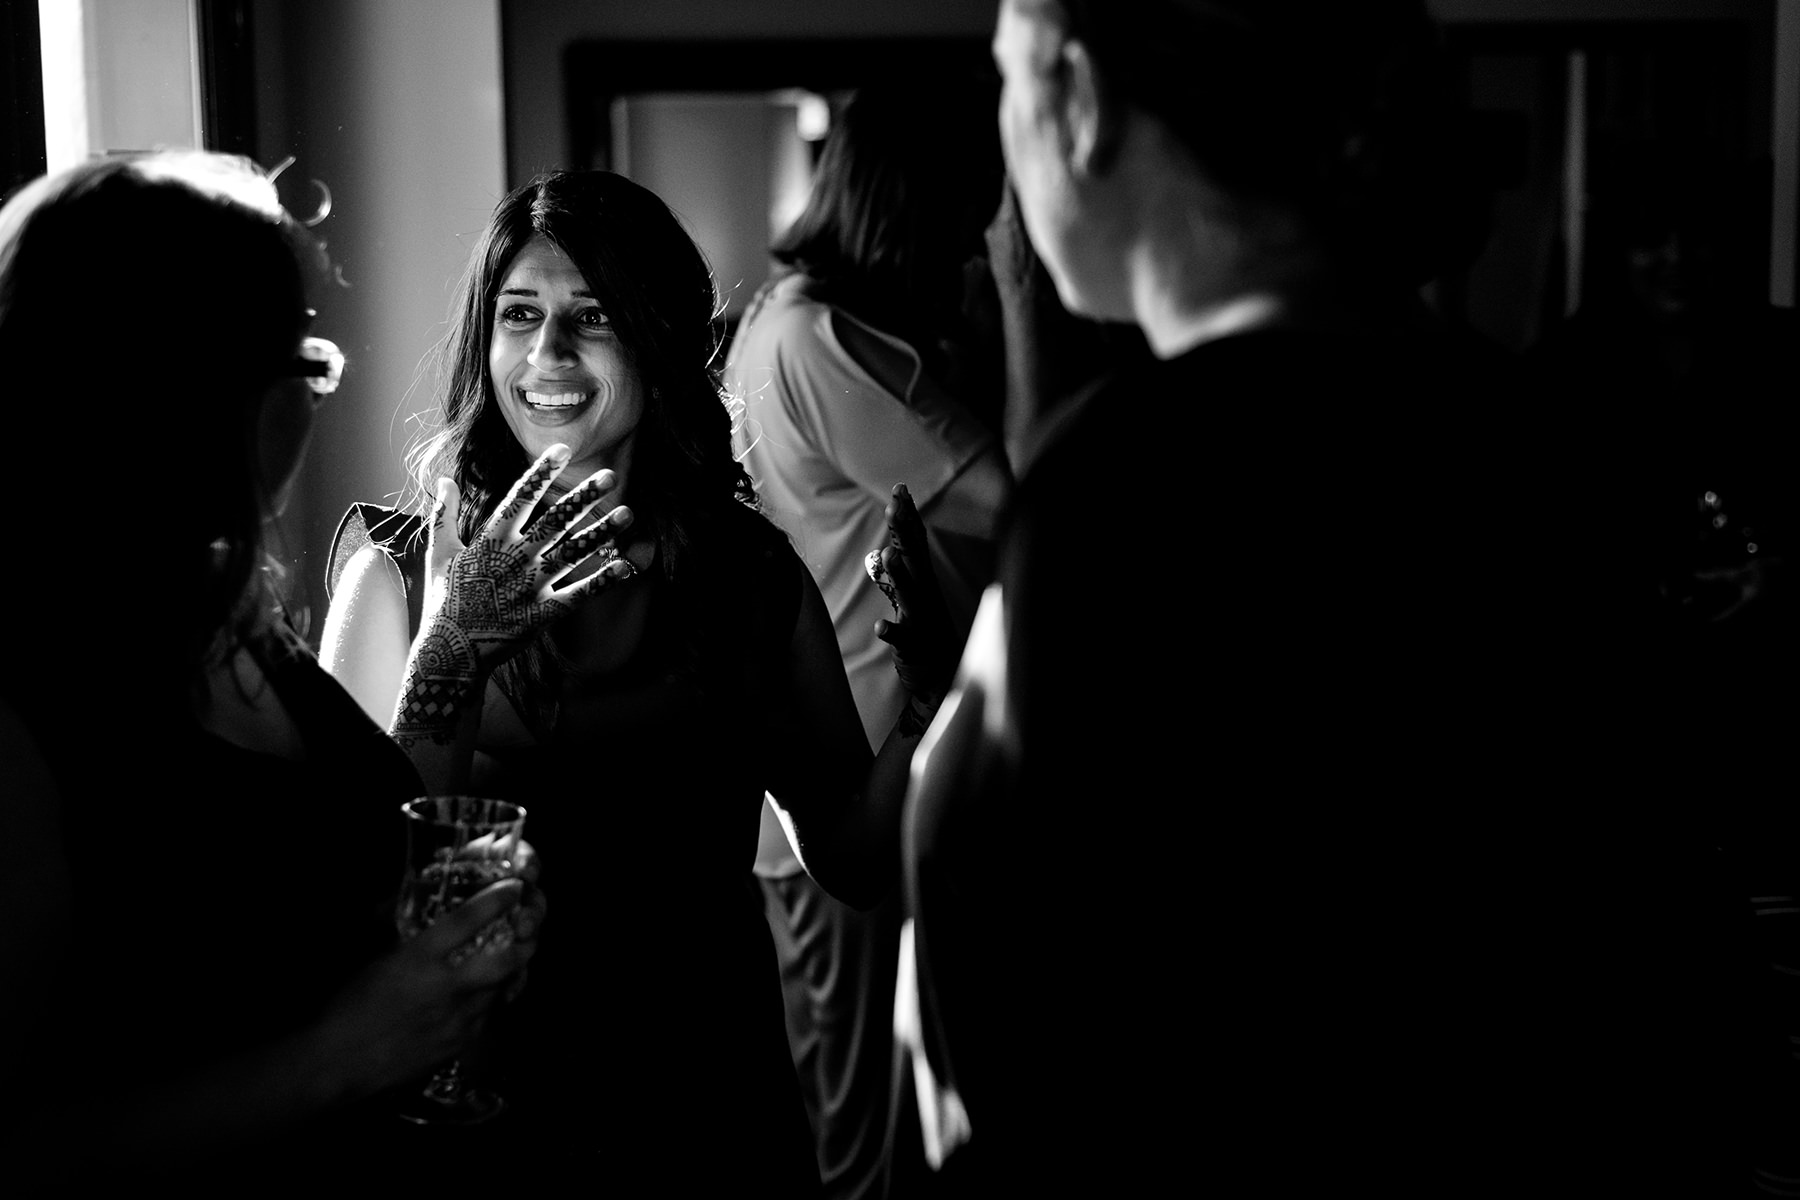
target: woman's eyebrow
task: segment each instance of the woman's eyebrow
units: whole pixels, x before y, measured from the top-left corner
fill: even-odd
[[[522,287],[509,287],[500,289],[497,295],[506,296],[522,296],[536,298],[539,294],[536,288]],[[578,289],[571,293],[575,298],[597,299],[594,293],[584,288]]]

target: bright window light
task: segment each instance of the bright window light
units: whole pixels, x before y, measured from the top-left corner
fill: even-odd
[[[39,0],[39,16],[47,172],[54,173],[84,161],[90,155],[87,72],[85,57],[84,12],[87,0]]]

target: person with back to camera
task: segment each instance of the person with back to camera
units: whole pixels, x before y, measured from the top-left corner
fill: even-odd
[[[1451,337],[1420,324],[1414,294],[1434,260],[1437,146],[1455,133],[1430,22],[1416,3],[1004,0],[995,31],[1002,141],[1026,229],[1071,311],[1139,325],[1159,360],[1084,396],[1033,451],[1010,511],[997,582],[984,599],[953,690],[917,754],[901,837],[923,1038],[933,1076],[959,1107],[944,1163],[979,1193],[1132,1195],[1224,1184],[1235,1194],[1301,1195],[1366,1187],[1385,1195],[1723,1195],[1739,1182],[1726,1150],[1731,975],[1703,789],[1649,694],[1661,691],[1641,595],[1599,515],[1612,516],[1523,398],[1492,388]],[[1540,534],[1552,520],[1592,531],[1578,557],[1560,558]]]
[[[429,784],[527,800],[555,911],[533,964],[532,985],[509,1015],[491,1056],[510,1107],[487,1132],[505,1152],[698,1194],[814,1194],[819,1176],[786,1038],[768,926],[751,872],[764,793],[777,799],[808,871],[839,900],[873,907],[896,878],[898,808],[918,730],[898,721],[877,753],[870,753],[819,592],[782,533],[755,510],[752,483],[732,454],[732,431],[714,359],[719,335],[715,287],[704,257],[661,199],[622,176],[600,171],[543,175],[502,200],[471,260],[450,339],[442,428],[415,456],[418,480],[438,497],[429,520],[361,505],[345,517],[322,656],[370,712],[385,712]],[[483,642],[513,639],[519,610],[476,587],[436,582],[444,564],[509,595],[563,551],[533,534],[541,511],[586,510],[627,500],[565,540],[606,560],[590,577],[630,580],[588,599],[496,671]],[[529,466],[528,485],[503,504],[499,487]]]
[[[0,1140],[11,1195],[162,1180],[197,1194],[287,1194],[350,1178],[432,1180],[435,1163],[408,1163],[396,1097],[467,1046],[502,990],[517,987],[536,942],[529,935],[461,953],[500,919],[528,935],[542,908],[520,905],[524,881],[498,882],[406,944],[395,947],[394,904],[403,864],[399,806],[424,790],[408,759],[319,666],[281,614],[262,555],[265,524],[277,513],[344,362],[332,344],[311,336],[307,291],[323,280],[323,250],[280,206],[272,181],[245,160],[193,151],[96,160],[32,182],[0,209],[0,367],[20,401],[6,478],[19,519],[79,531],[86,552],[11,575],[0,601],[13,642],[0,696],[0,804],[13,847],[1,875],[0,982]]]
[[[786,269],[754,297],[732,342],[725,383],[746,405],[740,436],[765,511],[789,533],[825,599],[868,742],[878,747],[910,699],[874,626],[893,611],[865,572],[864,554],[884,540],[896,483],[904,483],[923,523],[959,644],[990,576],[995,525],[1012,483],[996,431],[975,414],[1001,398],[958,396],[956,360],[977,355],[963,311],[965,267],[982,253],[981,237],[1001,179],[998,144],[983,111],[991,91],[952,84],[934,92],[888,84],[863,87],[841,108],[828,135],[806,206],[772,251]],[[898,893],[867,914],[835,900],[803,871],[767,808],[757,865],[782,966],[790,1042],[814,1129],[826,1195],[844,1198],[880,1194],[885,1177],[901,1188],[914,1173],[915,1151],[886,1147],[893,1062],[892,1010],[899,925]],[[903,1135],[917,1118],[906,1108],[892,1116]]]

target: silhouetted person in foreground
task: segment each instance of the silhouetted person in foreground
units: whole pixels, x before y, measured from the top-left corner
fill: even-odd
[[[485,1164],[402,1123],[398,1108],[445,1061],[467,1052],[503,997],[521,986],[544,908],[517,878],[494,883],[418,936],[398,942],[393,913],[403,865],[400,805],[425,791],[409,761],[324,672],[287,620],[265,556],[267,526],[283,509],[321,408],[336,401],[345,358],[311,329],[329,268],[322,247],[280,206],[273,181],[246,159],[187,150],[97,159],[33,181],[0,209],[0,369],[17,395],[38,398],[10,424],[16,455],[4,477],[45,567],[9,574],[0,602],[12,640],[0,686],[0,812],[12,844],[0,878],[1,1143],[9,1195],[94,1195],[171,1183],[188,1195],[313,1195],[346,1179],[387,1190],[478,1178]],[[80,432],[56,399],[105,345],[105,400]],[[46,567],[79,544],[89,565],[71,576]],[[82,505],[47,500],[116,493],[120,502]],[[130,319],[97,320],[98,295]]]
[[[1002,139],[1027,230],[1072,312],[1138,324],[1159,360],[1084,397],[1027,462],[1003,547],[999,582],[984,600],[953,692],[918,751],[904,834],[922,1030],[933,1077],[924,1110],[945,1113],[943,1170],[976,1194],[1136,1194],[1219,1185],[1237,1194],[1304,1195],[1364,1186],[1388,1195],[1717,1195],[1746,1176],[1729,1145],[1743,1113],[1731,1032],[1745,1000],[1723,913],[1715,811],[1665,705],[1651,594],[1643,593],[1583,446],[1558,444],[1534,398],[1501,391],[1492,372],[1418,315],[1415,292],[1440,259],[1441,148],[1455,139],[1429,25],[1419,4],[1006,2],[996,29]]]

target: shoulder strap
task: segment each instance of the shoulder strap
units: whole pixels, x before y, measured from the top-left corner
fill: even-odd
[[[335,532],[328,557],[326,591],[328,599],[334,592],[349,559],[365,546],[373,545],[387,554],[400,570],[408,604],[410,632],[416,634],[421,621],[427,546],[424,521],[421,516],[382,505],[358,502],[349,508]]]

